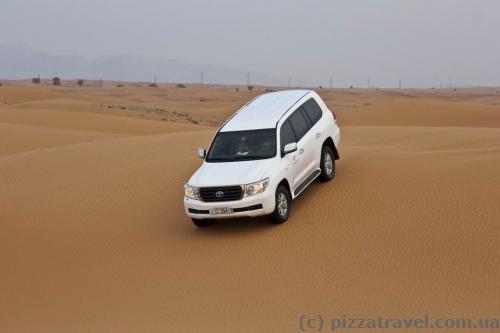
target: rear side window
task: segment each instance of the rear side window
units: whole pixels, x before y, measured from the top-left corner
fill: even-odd
[[[293,128],[296,138],[297,142],[307,133],[310,128],[308,123],[304,117],[302,112],[300,108],[299,107],[288,119]]]
[[[302,105],[306,113],[312,124],[313,125],[317,123],[322,116],[322,111],[320,107],[317,103],[313,98],[311,98]]]
[[[308,127],[309,130],[313,125],[310,120],[306,114],[306,112],[304,108],[300,107],[299,108],[299,109],[302,114],[302,115],[306,122]]]
[[[295,142],[297,141],[295,137],[295,135],[290,124],[288,120],[286,120],[282,125],[280,131],[281,152],[283,152],[285,145],[289,143]]]

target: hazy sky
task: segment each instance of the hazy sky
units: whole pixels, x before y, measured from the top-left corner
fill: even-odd
[[[295,84],[328,86],[331,75],[336,86],[366,86],[369,77],[375,86],[396,86],[401,78],[405,86],[431,86],[448,85],[450,73],[455,85],[500,85],[500,0],[494,0],[328,0],[271,0],[233,1],[185,0],[179,1],[155,0],[0,0],[0,43],[15,43],[30,46],[53,54],[79,54],[91,57],[121,53],[133,53],[155,55],[197,63],[206,63],[263,72],[287,82],[289,75]]]

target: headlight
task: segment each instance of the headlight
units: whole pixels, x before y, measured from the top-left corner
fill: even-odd
[[[244,185],[244,197],[246,197],[258,194],[264,192],[267,187],[269,183],[269,177],[265,179],[254,183]]]
[[[184,186],[185,196],[188,198],[196,200],[200,200],[199,191],[200,190],[196,187],[193,187],[187,184]]]

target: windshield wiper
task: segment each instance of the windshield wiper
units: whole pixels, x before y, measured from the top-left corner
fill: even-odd
[[[272,156],[271,157],[261,156],[243,156],[243,157],[223,158],[212,158],[205,160],[208,162],[233,162],[238,161],[257,160],[271,158]]]

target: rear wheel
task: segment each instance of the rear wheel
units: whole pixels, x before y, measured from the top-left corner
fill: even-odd
[[[322,148],[321,157],[320,167],[321,169],[321,173],[319,177],[319,180],[325,182],[330,180],[334,178],[335,176],[335,160],[333,152],[331,148],[327,146],[323,146]]]
[[[213,220],[209,219],[198,219],[192,218],[192,221],[194,225],[201,228],[203,227],[207,227],[213,224]]]
[[[291,198],[290,194],[285,186],[281,185],[276,189],[275,200],[275,209],[271,216],[271,222],[274,224],[280,224],[286,222],[290,214],[291,208]]]

